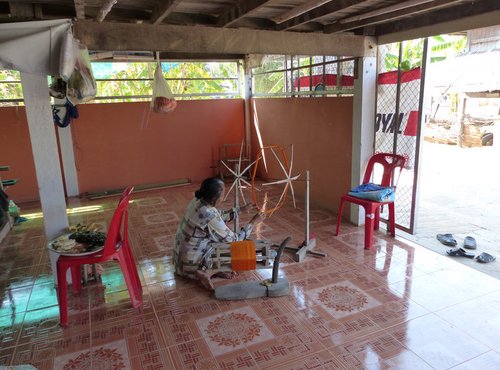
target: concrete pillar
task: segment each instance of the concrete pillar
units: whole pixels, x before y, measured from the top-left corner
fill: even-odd
[[[79,191],[77,174],[74,155],[72,136],[71,129],[68,125],[68,127],[62,128],[58,127],[58,131],[60,147],[61,151],[62,162],[64,173],[64,177],[66,189],[66,193],[68,197],[75,196],[79,196]]]
[[[358,77],[355,81],[354,86],[353,113],[352,157],[351,178],[351,188],[360,184],[364,173],[365,166],[369,158],[373,155],[374,149],[374,137],[375,133],[374,128],[376,109],[376,80],[377,76],[376,69],[376,57],[366,57],[358,59],[357,68]],[[350,221],[357,225],[364,224],[364,212],[362,208],[356,205],[351,205],[351,214]]]
[[[66,204],[61,172],[54,125],[51,110],[47,76],[30,74],[21,72],[21,79],[29,129],[42,210],[46,237],[49,240],[66,231],[68,224],[66,212]]]

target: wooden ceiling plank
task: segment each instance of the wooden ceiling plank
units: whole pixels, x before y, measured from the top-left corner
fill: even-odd
[[[158,25],[159,24],[170,14],[174,11],[176,7],[181,1],[182,0],[163,0],[160,6],[156,7],[151,16],[150,23],[154,25]]]
[[[384,7],[364,13],[346,18],[339,21],[342,23],[348,23],[374,17],[376,16],[403,9],[426,3],[432,2],[434,0],[409,0],[403,2]]]
[[[217,24],[217,26],[223,27],[227,27],[233,24],[244,17],[249,13],[254,10],[264,5],[271,0],[245,0],[243,1],[238,1],[219,17]]]
[[[291,19],[276,26],[276,30],[282,31],[283,30],[289,30],[296,27],[301,25],[315,20],[322,17],[333,14],[346,9],[350,7],[355,5],[359,5],[367,1],[351,0],[335,0],[313,9],[296,17]]]
[[[79,20],[84,20],[85,18],[85,0],[74,0],[75,9],[76,17]]]
[[[290,10],[280,15],[273,18],[272,19],[276,24],[280,24],[286,21],[296,17],[311,10],[327,3],[332,0],[311,0]]]
[[[102,22],[105,18],[107,14],[111,11],[112,7],[116,4],[118,0],[105,0],[101,6],[97,14],[96,20],[99,22]]]
[[[43,20],[44,19],[43,12],[41,4],[33,4],[33,8],[34,14],[35,19],[39,20]]]
[[[342,32],[367,26],[395,20],[407,16],[429,11],[457,3],[463,2],[463,0],[433,0],[435,1],[422,3],[411,7],[405,7],[399,10],[389,11],[387,13],[367,18],[346,23],[341,20],[338,22],[325,26],[324,33],[329,33]]]
[[[408,31],[414,33],[410,30],[422,28],[431,28],[442,23],[452,22],[462,20],[459,24],[463,24],[467,23],[466,19],[474,16],[478,16],[499,13],[500,9],[500,2],[497,0],[481,0],[472,2],[468,1],[462,5],[458,5],[452,8],[448,8],[440,9],[432,13],[432,17],[428,14],[423,14],[408,18],[398,22],[377,26],[376,31],[376,35],[383,35],[395,33],[402,33]],[[449,31],[442,28],[438,28],[444,30],[436,34],[451,32],[462,31],[466,29],[482,27],[485,25],[475,24],[472,21],[468,27],[469,28],[455,29],[451,25]],[[424,37],[429,35],[422,30],[422,32],[415,32],[416,37]]]
[[[376,52],[376,46],[374,38],[347,34],[335,34],[327,35],[319,33],[280,32],[249,29],[222,28],[201,26],[186,26],[116,23],[107,22],[99,23],[87,21],[75,21],[74,26],[75,36],[91,50],[108,50],[165,51],[182,53],[251,54],[333,55],[366,56],[374,56]]]
[[[33,7],[31,4],[23,3],[19,3],[11,1],[9,3],[9,12],[13,19],[30,19],[34,18],[34,12]]]

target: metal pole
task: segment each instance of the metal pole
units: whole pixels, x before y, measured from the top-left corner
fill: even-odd
[[[236,182],[235,187],[234,206],[235,210],[238,210],[239,206],[239,200],[240,182],[239,177],[235,180]],[[235,212],[234,219],[234,230],[233,230],[236,234],[239,230],[239,216],[238,212]],[[239,175],[239,169],[237,165],[235,165],[234,170],[238,177]]]
[[[423,127],[425,124],[424,106],[425,98],[425,86],[427,66],[430,61],[430,55],[428,46],[429,42],[428,38],[425,37],[423,47],[422,65],[421,74],[421,79],[419,95],[419,113],[415,155],[414,172],[412,195],[411,216],[409,230],[410,234],[414,234],[417,227],[417,214],[416,210],[419,202],[419,192],[420,170],[420,159],[422,151],[422,139]]]
[[[309,243],[309,231],[310,233],[309,227],[310,219],[309,221],[310,215],[309,210],[310,204],[309,206],[310,197],[309,199],[310,183],[310,175],[308,169],[306,172],[306,201],[305,205],[306,217],[306,224],[305,241],[305,245],[306,247]]]
[[[395,113],[393,119],[394,124],[393,128],[394,130],[393,153],[396,154],[397,152],[397,146],[399,127],[400,100],[401,90],[401,77],[402,73],[401,69],[402,59],[402,44],[400,41],[399,45],[398,64],[398,76],[397,81],[396,92]]]
[[[245,154],[247,158],[250,158],[251,148],[251,129],[250,106],[250,101],[252,94],[252,78],[251,73],[247,59],[243,60],[243,80],[244,112],[244,117],[245,139]],[[241,77],[241,73],[238,73],[238,76]]]

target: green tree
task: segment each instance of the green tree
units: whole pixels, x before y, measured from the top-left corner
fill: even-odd
[[[22,88],[21,83],[15,81],[20,81],[20,74],[18,71],[10,70],[0,70],[0,99],[23,99]],[[0,103],[0,106],[12,105],[12,103],[4,102],[6,103]]]
[[[466,36],[444,35],[429,37],[430,60],[431,64],[457,55],[465,49],[467,40]],[[402,53],[401,70],[405,71],[420,67],[422,64],[424,39],[414,39],[402,43]],[[385,56],[384,63],[386,71],[398,70],[399,43],[392,44],[384,45],[388,50]]]

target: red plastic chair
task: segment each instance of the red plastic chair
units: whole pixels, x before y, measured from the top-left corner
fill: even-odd
[[[67,327],[68,323],[68,316],[67,293],[66,274],[69,267],[71,269],[73,292],[76,293],[81,289],[81,265],[100,263],[112,260],[118,261],[123,274],[132,302],[134,308],[139,308],[142,304],[142,287],[128,238],[128,206],[133,188],[132,186],[125,189],[122,195],[112,218],[103,250],[84,256],[60,256],[57,261],[57,270],[58,286],[57,290],[60,313],[60,322],[62,327]],[[123,225],[123,238],[120,231]]]
[[[374,230],[379,230],[380,212],[380,207],[387,204],[389,208],[389,224],[391,236],[395,236],[395,211],[394,202],[380,202],[359,198],[344,194],[341,198],[337,222],[336,237],[339,233],[344,202],[350,202],[362,206],[365,211],[365,249],[370,249],[372,245],[373,235]],[[396,186],[403,168],[405,164],[406,160],[403,156],[390,153],[378,153],[371,157],[366,168],[363,180],[363,184],[370,182],[376,182],[372,178],[374,168],[376,164],[380,164],[383,168],[382,179],[379,185],[384,186]],[[399,169],[399,173],[396,175],[396,169]]]

